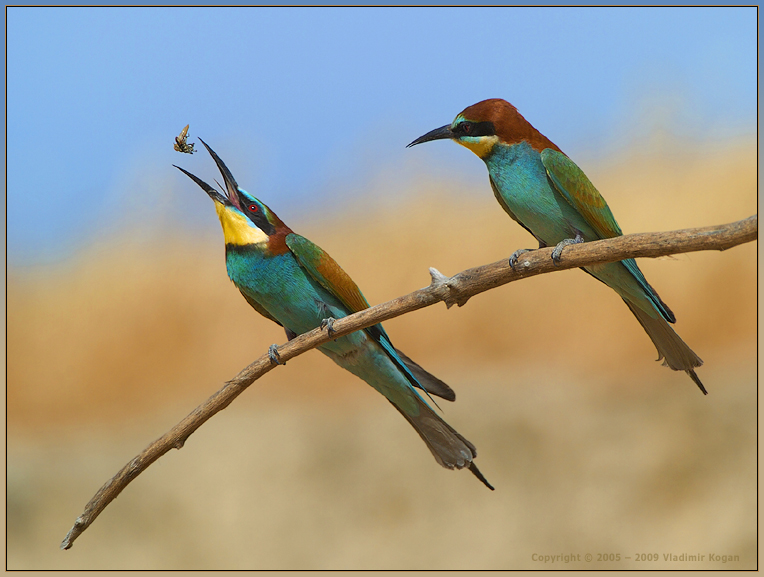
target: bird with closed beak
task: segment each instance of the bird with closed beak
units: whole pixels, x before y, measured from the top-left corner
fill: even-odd
[[[528,122],[513,105],[502,99],[488,99],[467,107],[449,124],[431,131],[410,143],[408,147],[435,140],[450,139],[474,152],[487,166],[491,188],[498,202],[508,215],[536,238],[540,248],[555,246],[552,256],[554,262],[559,263],[563,249],[571,244],[621,236],[622,232],[605,200],[581,169],[557,146]],[[676,371],[685,371],[703,393],[708,393],[695,371],[703,362],[668,324],[676,321],[675,315],[647,281],[633,258],[618,262],[584,267],[585,271],[614,290],[624,301],[653,342],[664,365]],[[514,268],[520,255],[531,249],[520,249],[510,257],[509,264]]]

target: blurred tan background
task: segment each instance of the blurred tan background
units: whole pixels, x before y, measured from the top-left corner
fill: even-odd
[[[752,569],[756,567],[757,242],[736,248],[639,262],[648,279],[678,316],[677,331],[706,362],[698,372],[711,394],[704,398],[687,376],[661,367],[649,338],[616,295],[580,271],[567,271],[518,282],[478,296],[458,310],[435,306],[385,323],[394,344],[457,390],[456,404],[441,403],[445,419],[479,448],[478,466],[497,489],[491,493],[468,473],[442,470],[407,423],[376,392],[314,350],[269,373],[193,435],[182,450],[167,454],[132,483],[66,553],[57,547],[89,498],[121,467],[274,343],[284,343],[284,332],[252,311],[226,278],[221,231],[186,237],[164,233],[152,237],[100,236],[74,260],[50,266],[8,270],[8,569],[557,569],[580,568]],[[263,194],[261,198],[294,229],[322,246],[351,274],[373,305],[427,285],[430,265],[447,274],[507,257],[517,248],[533,246],[532,238],[500,210],[485,179],[466,188],[447,184],[423,178],[393,192],[385,181],[375,181],[349,206],[309,218]],[[756,140],[752,138],[720,148],[657,142],[604,159],[576,159],[603,193],[625,232],[658,231],[731,222],[757,213]],[[534,561],[534,555],[580,555],[581,561],[546,563]],[[206,196],[179,178],[172,194]],[[666,562],[666,555],[705,555],[705,562]],[[620,562],[597,562],[597,554],[620,554]],[[710,553],[738,557],[738,561],[707,561]],[[637,554],[658,554],[659,561],[636,562]],[[407,199],[401,205],[383,201],[391,193]]]

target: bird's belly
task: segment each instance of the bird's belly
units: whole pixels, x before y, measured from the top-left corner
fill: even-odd
[[[577,211],[558,193],[552,188],[543,165],[537,153],[531,151],[525,154],[495,158],[487,161],[489,172],[496,188],[495,192],[500,196],[510,215],[532,232],[535,237],[550,247],[565,239],[575,237],[577,232],[581,233],[585,240],[593,240],[598,238],[596,234]]]
[[[227,256],[227,267],[229,276],[236,286],[249,298],[257,303],[282,325],[298,334],[306,332],[319,326],[322,320],[330,316],[345,316],[338,303],[319,285],[309,278],[290,253],[267,258],[254,258],[230,252]]]
[[[337,299],[307,275],[291,255],[286,254],[275,257],[258,259],[243,259],[229,254],[227,260],[229,275],[239,289],[285,327],[298,334],[302,334],[318,327],[324,319],[331,317],[338,319],[347,316],[347,311]],[[410,414],[416,414],[418,409],[406,378],[390,359],[380,345],[368,336],[365,331],[358,331],[321,345],[318,349],[340,366],[359,377]]]
[[[245,295],[261,307],[274,319],[298,335],[319,327],[324,319],[331,317],[338,319],[347,316],[347,310],[337,299],[309,276],[289,253],[268,258],[257,258],[232,252],[227,255],[227,266],[230,278]],[[341,367],[361,378],[409,414],[417,414],[419,410],[407,379],[379,345],[364,331],[358,331],[321,345],[318,349]]]
[[[269,315],[285,327],[299,335],[319,327],[324,319],[331,317],[337,319],[347,316],[347,312],[342,304],[332,295],[310,277],[305,272],[290,253],[269,258],[243,258],[239,255],[230,253],[227,257],[227,265],[229,276],[236,286],[250,299],[267,311]],[[351,355],[359,347],[358,336],[350,335],[326,344],[322,347],[340,356]]]

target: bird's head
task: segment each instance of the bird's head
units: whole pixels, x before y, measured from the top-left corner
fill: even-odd
[[[468,107],[458,114],[451,124],[433,130],[413,141],[407,147],[438,139],[451,139],[471,150],[479,157],[485,159],[491,154],[497,144],[511,145],[526,141],[539,152],[545,148],[559,149],[530,124],[517,110],[514,106],[502,99],[488,99]]]
[[[200,138],[200,140],[215,161],[221,173],[225,186],[225,195],[197,177],[182,168],[175,166],[188,176],[202,188],[214,202],[224,233],[226,245],[240,246],[257,245],[274,253],[281,253],[285,235],[292,232],[266,205],[239,187],[235,179],[225,164],[213,150]]]

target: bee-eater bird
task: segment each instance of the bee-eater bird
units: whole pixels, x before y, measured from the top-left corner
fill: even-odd
[[[368,308],[369,304],[355,283],[327,253],[307,239],[293,232],[263,203],[239,187],[226,165],[208,145],[199,139],[211,155],[222,175],[225,186],[225,195],[184,169],[177,167],[201,187],[213,201],[224,232],[228,276],[251,306],[260,314],[283,327],[289,339],[321,326],[331,333],[334,320]],[[417,431],[439,464],[449,469],[467,468],[489,488],[494,490],[472,461],[477,454],[474,446],[439,417],[413,387],[452,401],[456,398],[452,389],[395,349],[381,323],[325,343],[317,348],[337,364],[365,381],[388,399]],[[278,355],[274,344],[269,351],[272,362],[279,363]]]
[[[488,99],[468,107],[455,117],[452,123],[431,131],[410,143],[408,147],[433,140],[450,139],[469,149],[484,161],[488,169],[490,183],[497,201],[509,216],[534,236],[540,247],[555,246],[551,259],[557,264],[566,245],[620,236],[622,232],[605,200],[580,168],[552,142],[529,123],[514,106],[502,99]],[[693,369],[702,365],[702,361],[668,324],[676,322],[675,316],[646,280],[633,258],[615,263],[589,266],[583,269],[618,293],[652,340],[664,365],[672,369],[685,371],[705,395],[707,391]],[[518,256],[531,249],[520,249],[510,257],[509,264],[514,268]]]

